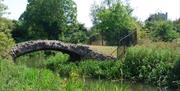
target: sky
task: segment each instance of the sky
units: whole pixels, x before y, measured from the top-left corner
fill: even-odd
[[[176,20],[176,19],[180,18],[180,0],[129,0],[130,6],[134,9],[133,14],[133,16],[137,18],[138,20],[143,21],[148,18],[150,14],[153,14],[157,12],[168,13],[168,19],[172,20]],[[90,9],[91,5],[95,2],[99,2],[102,0],[73,0],[76,2],[77,6],[77,14],[78,14],[77,18],[79,22],[85,24],[86,27],[91,27],[92,25],[90,14]],[[8,10],[7,11],[11,13],[8,15],[4,15],[4,17],[6,17],[10,19],[14,19],[17,20],[24,11],[25,11],[27,3],[27,0],[4,0],[4,4],[8,6]]]

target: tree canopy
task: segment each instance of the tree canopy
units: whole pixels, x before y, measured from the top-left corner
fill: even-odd
[[[12,21],[5,18],[2,18],[1,16],[0,21],[0,32],[2,32],[9,36],[11,36],[11,31],[12,31],[14,27],[14,23]]]
[[[151,36],[152,39],[156,41],[160,40],[161,41],[171,41],[177,37],[177,33],[176,32],[177,30],[174,25],[173,22],[168,20],[167,17],[168,17],[166,12],[165,14],[163,13],[158,13],[160,12],[153,14],[149,16],[149,17],[145,22],[145,28],[146,28],[145,30],[149,32]]]
[[[115,0],[111,2],[106,0],[104,1],[107,1],[107,5],[106,3],[98,7],[98,5],[94,7],[94,11],[93,9],[91,15],[93,15],[94,26],[95,25],[100,30],[102,35],[104,35],[104,37],[108,44],[111,45],[117,44],[118,40],[128,34],[128,33],[136,28],[136,24],[135,19],[131,16],[132,10],[129,6],[124,4],[119,0]]]
[[[180,18],[176,20],[173,22],[173,23],[178,33],[179,31],[180,33]]]
[[[151,34],[152,35],[154,40],[169,41],[171,41],[177,37],[177,34],[175,30],[174,29],[173,23],[170,21],[155,21],[153,24],[152,29],[154,29],[150,31],[152,31]]]
[[[19,19],[22,24],[23,28],[22,27],[23,31],[26,31],[26,36],[29,36],[30,39],[56,39],[63,38],[63,34],[67,29],[68,27],[73,25],[76,24],[76,18],[77,14],[76,5],[73,1],[74,0],[28,0],[28,4],[25,12],[21,15],[20,19]]]

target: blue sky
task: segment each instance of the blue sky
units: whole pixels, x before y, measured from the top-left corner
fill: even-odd
[[[180,18],[180,0],[129,0],[130,6],[134,9],[133,13],[133,17],[134,15],[139,20],[143,21],[148,18],[149,15],[157,12],[161,12],[163,13],[168,12],[168,18],[171,20],[175,20],[179,18]],[[78,11],[78,20],[80,23],[84,23],[86,27],[91,27],[92,25],[90,17],[90,7],[94,2],[98,2],[102,0],[73,0],[76,2]],[[10,15],[3,16],[11,19],[16,19],[16,21],[26,8],[27,0],[4,0],[4,4],[7,5],[9,9],[7,11],[11,13]]]

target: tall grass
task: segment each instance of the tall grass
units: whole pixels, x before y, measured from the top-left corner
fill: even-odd
[[[1,91],[58,91],[62,90],[60,88],[61,85],[60,82],[60,78],[52,73],[50,70],[42,69],[28,68],[24,66],[16,66],[15,64],[11,63],[7,60],[4,60],[0,59],[1,70],[0,71],[0,81]]]
[[[108,68],[116,69],[116,72],[120,72],[118,71],[122,64],[119,62],[114,62],[110,61],[100,62],[92,60],[84,61],[80,63],[72,63],[68,61],[68,55],[60,53],[56,53],[55,55],[51,55],[47,57],[46,56],[43,52],[38,52],[30,54],[29,54],[25,56],[18,59],[16,64],[12,63],[11,63],[7,60],[0,59],[1,66],[0,75],[0,84],[2,88],[1,90],[4,91],[110,91],[107,89],[113,89],[113,91],[127,91],[127,88],[124,86],[119,86],[111,84],[110,83],[110,87],[106,87],[106,85],[98,84],[90,84],[87,86],[85,78],[81,79],[80,78],[87,73],[90,75],[87,71],[88,70],[86,66],[91,66],[89,70],[93,69],[93,65],[94,64],[98,63],[99,72],[95,73],[103,77],[108,77],[108,78],[112,76],[116,77],[113,72],[110,74],[109,70],[110,72],[111,70]],[[63,80],[57,75],[68,75],[68,78]],[[39,56],[40,60],[37,60]],[[31,60],[31,57],[35,57],[33,58]],[[110,66],[105,66],[105,65],[109,65]],[[95,77],[97,76],[91,75]],[[31,61],[33,62],[28,62]],[[49,69],[51,70],[46,70]]]
[[[115,62],[110,60],[108,61],[101,61],[89,60],[85,60],[87,61],[83,61],[78,64],[78,68],[80,69],[80,73],[83,75],[92,76],[90,77],[99,78],[114,79],[121,79],[122,77],[122,63],[121,61],[117,61]]]
[[[91,84],[87,86],[85,82],[85,79],[80,79],[79,75],[76,69],[73,69],[70,73],[70,75],[68,79],[62,79],[54,73],[51,71],[46,69],[28,68],[25,66],[18,66],[12,63],[11,63],[7,60],[0,59],[0,63],[1,67],[0,72],[0,81],[1,91],[110,91],[109,88],[105,87],[105,85],[99,84],[93,85],[95,84]],[[124,86],[119,86],[111,84],[110,85],[113,91],[128,91],[126,87]]]
[[[137,47],[132,47],[128,49],[124,62],[123,71],[127,79],[131,79],[137,81],[145,82],[146,83],[150,83],[154,85],[163,86],[168,86],[170,87],[178,84],[173,83],[179,79],[174,79],[175,74],[174,74],[173,70],[175,61],[177,58],[177,54],[176,52],[169,49],[149,47],[149,48],[141,46],[135,46]]]
[[[124,62],[124,68],[123,68],[127,78],[135,80],[140,81],[151,83],[161,86],[163,85],[167,85],[169,83],[168,81],[169,77],[168,77],[171,73],[171,72],[173,65],[172,66],[175,56],[170,50],[166,49],[158,49],[142,47],[132,47],[134,48],[129,48],[126,55]]]

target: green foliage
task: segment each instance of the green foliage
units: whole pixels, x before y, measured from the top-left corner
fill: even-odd
[[[87,44],[89,37],[89,33],[87,29],[85,28],[84,24],[75,24],[77,25],[72,27],[74,27],[74,30],[69,30],[65,33],[65,37],[63,41],[73,43],[82,43]],[[71,27],[70,29],[72,29]]]
[[[15,44],[13,39],[10,37],[8,37],[5,33],[1,32],[0,33],[0,57],[8,57],[9,56],[8,53],[11,47],[15,45],[13,44]]]
[[[71,0],[28,0],[28,4],[25,12],[21,15],[20,20],[22,22],[23,26],[22,30],[27,31],[25,36],[29,36],[29,39],[59,39],[59,38],[63,40],[65,31],[71,26],[74,26],[72,25],[76,24],[76,12],[77,12],[76,8],[76,4]],[[21,31],[20,29],[19,31]]]
[[[1,58],[0,63],[1,67],[0,74],[0,79],[1,91],[32,91],[59,91],[61,90],[60,87],[61,86],[59,77],[55,75],[50,71],[48,70],[40,69],[28,68],[24,66],[16,66],[16,65],[11,63],[7,60],[2,60]]]
[[[14,46],[15,43],[11,36],[11,32],[13,28],[13,22],[5,18],[1,18],[0,16],[0,57],[5,57],[9,56],[8,53],[9,49],[13,46]]]
[[[84,75],[91,76],[97,78],[106,78],[110,79],[115,78],[121,78],[122,74],[122,63],[119,61],[114,62],[112,61],[105,61],[101,62],[103,61],[86,60],[87,61],[80,62],[79,67],[80,71],[81,70],[80,72]]]
[[[2,32],[9,36],[10,38],[11,34],[12,29],[13,31],[14,25],[12,21],[5,18],[0,18],[0,32]]]
[[[173,22],[168,21],[156,21],[152,23],[154,24],[150,27],[152,27],[152,31],[151,34],[155,40],[169,41],[173,41],[172,40],[177,38],[177,34],[175,30],[174,31],[174,27],[172,23]]]
[[[176,32],[177,30],[173,24],[173,22],[167,20],[167,14],[159,13],[158,14],[154,14],[149,16],[149,17],[145,22],[145,27],[147,31],[148,32],[149,32],[151,36],[153,39],[153,40],[158,41],[158,40],[167,42],[168,41],[172,41],[172,40],[177,38],[177,34]]]
[[[92,60],[85,60],[87,61],[83,61],[79,63],[60,63],[55,65],[51,65],[47,66],[47,68],[53,70],[57,72],[61,75],[64,76],[64,75],[69,76],[70,76],[71,72],[72,71],[76,69],[79,74],[81,74],[81,76],[87,76],[97,78],[109,78],[107,79],[117,78],[117,79],[122,77],[122,63],[119,61],[115,62],[111,61],[104,61],[104,62]]]
[[[48,58],[43,64],[45,64],[43,65],[47,67],[46,68],[50,69],[56,72],[62,72],[63,74],[63,75],[68,73],[68,75],[71,70],[71,66],[70,68],[68,64],[67,66],[65,65],[60,65],[66,63],[69,59],[69,55],[60,53],[56,53],[56,54],[49,57]],[[63,69],[67,71],[63,71],[60,69]]]
[[[175,27],[177,32],[180,32],[180,17],[179,19],[173,22],[173,23]]]
[[[69,41],[67,42],[74,43],[87,43],[88,39],[87,34],[87,32],[83,32],[79,31],[80,32],[75,32],[70,36],[69,37]]]
[[[174,72],[179,78],[180,76],[180,69],[179,71],[180,67],[180,56],[178,56],[174,65]]]
[[[25,40],[31,39],[31,36],[28,35],[28,31],[29,32],[25,27],[22,21],[13,21],[14,25],[14,28],[11,32],[12,36],[17,43],[20,42],[27,41]],[[36,37],[36,36],[37,35],[33,36]]]
[[[179,71],[180,67],[180,57],[179,54],[174,65],[173,70],[174,77],[172,78],[174,81],[174,83],[170,86],[177,88],[179,88],[180,90],[180,69]]]
[[[112,78],[121,78],[122,74],[122,63],[121,61],[117,61],[115,62],[111,60],[112,61],[102,61],[90,60],[86,60],[76,63],[75,63],[68,61],[69,57],[68,55],[60,53],[56,53],[55,55],[48,56],[46,60],[46,58],[43,60],[39,62],[44,65],[41,67],[53,70],[54,71],[60,75],[63,76],[70,76],[71,72],[75,70],[80,74],[85,76],[96,77],[94,78],[98,77],[111,79]],[[34,60],[36,60],[35,58]],[[44,66],[46,67],[43,67]]]
[[[1,67],[0,72],[0,79],[1,91],[42,91],[108,91],[113,89],[113,91],[125,91],[129,89],[125,86],[120,86],[115,83],[111,82],[112,83],[107,82],[105,83],[101,82],[101,84],[95,83],[89,83],[89,81],[84,79],[85,78],[81,79],[80,80],[79,75],[76,70],[77,69],[73,69],[70,73],[70,77],[68,79],[66,78],[63,80],[58,77],[59,76],[54,75],[51,71],[44,69],[26,68],[28,67],[20,65],[18,66],[16,65],[7,60],[4,60],[0,59],[0,63]],[[88,86],[87,84],[88,82]]]
[[[66,61],[69,59],[69,55],[61,53],[56,53],[55,55],[48,57],[48,58],[45,64],[56,64],[68,62]]]
[[[171,85],[173,81],[172,78],[174,76],[171,76],[172,72],[173,65],[172,65],[175,59],[176,59],[176,55],[171,50],[167,49],[163,49],[140,47],[133,47],[128,49],[124,62],[124,68],[123,66],[125,77],[129,79],[129,78],[137,81],[141,81],[154,84],[154,85],[163,86],[170,86],[170,83]]]
[[[77,65],[73,63],[69,63],[65,64],[59,64],[56,66],[52,66],[55,68],[53,68],[57,73],[58,71],[59,75],[64,76],[68,76],[69,77],[71,73],[71,71],[72,71],[77,68]],[[48,66],[48,68],[49,68],[49,67]]]
[[[47,39],[60,40],[65,42],[78,43],[87,43],[88,39],[88,32],[84,25],[77,22],[76,18],[77,14],[76,5],[73,0],[55,0],[51,1],[47,0],[32,0],[30,1],[29,1],[25,12],[22,14],[19,20],[14,22],[15,24],[15,28],[12,32],[13,38],[18,42],[29,40],[40,39]]]
[[[122,2],[118,0],[119,1],[113,2],[107,9],[107,6],[105,5],[93,7],[96,9],[91,11],[94,19],[92,20],[96,23],[94,25],[101,31],[101,35],[103,35],[108,44],[112,45],[117,44],[118,40],[122,37],[123,37],[128,34],[128,33],[136,28],[136,24],[135,20],[131,15],[132,9],[127,5],[122,4]]]
[[[99,76],[97,75],[99,72],[99,68],[100,70],[99,66],[99,62],[97,61],[83,61],[85,62],[81,62],[79,65],[80,69],[81,67],[81,71],[84,75],[93,76],[97,76],[95,75]]]
[[[82,60],[79,62],[71,62],[66,60],[68,60],[68,56],[60,53],[46,57],[43,62],[41,60],[40,62],[45,65],[41,66],[44,68],[50,69],[61,76],[65,76],[72,77],[72,75],[76,77],[90,77],[94,78],[117,79],[126,79],[131,81],[140,82],[138,81],[143,82],[158,86],[177,88],[179,88],[179,76],[179,57],[177,57],[178,54],[170,48],[164,47],[166,45],[162,45],[158,46],[149,46],[148,48],[145,46],[140,46],[130,47],[127,52],[125,56],[126,57],[121,60],[117,61],[108,60],[104,61],[96,60]],[[82,81],[78,82],[69,79],[65,81],[66,85],[61,88],[68,90],[76,89],[80,90],[85,88],[81,85],[85,83],[80,84],[81,82]],[[32,60],[36,60],[40,61],[38,59],[34,59]],[[96,89],[103,89],[98,87]],[[78,85],[73,85],[73,84],[77,84]],[[78,78],[77,81],[79,80]],[[78,87],[75,86],[80,86]]]

